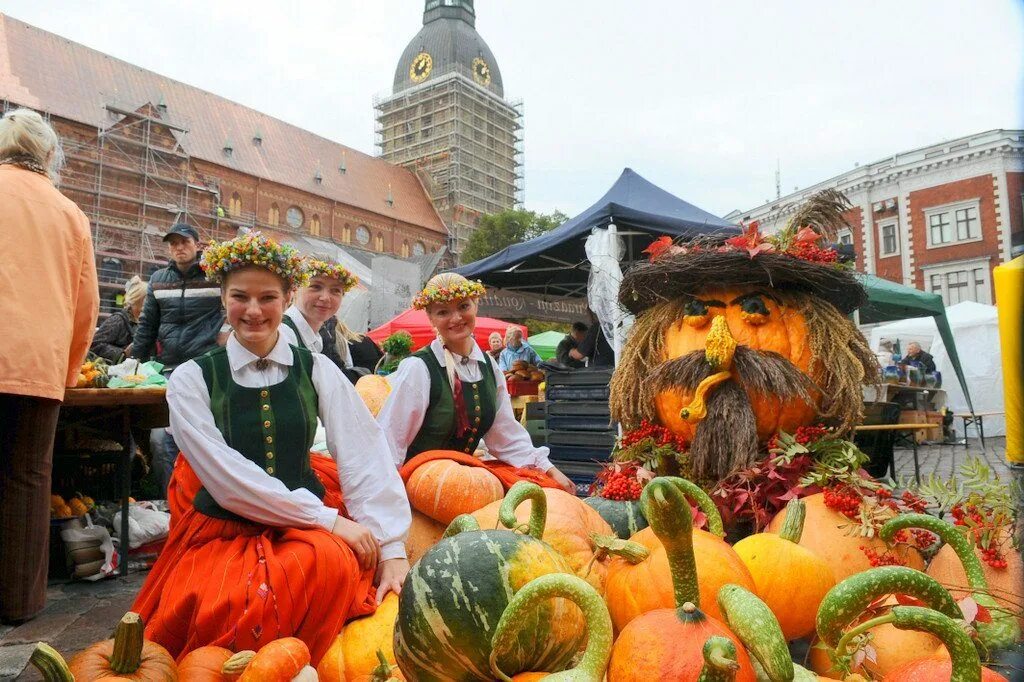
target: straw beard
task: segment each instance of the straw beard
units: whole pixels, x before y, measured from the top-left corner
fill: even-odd
[[[746,389],[758,394],[778,396],[782,400],[799,399],[811,405],[816,404],[815,395],[819,390],[814,381],[779,353],[757,350],[739,345],[735,351],[732,371],[734,376],[710,390],[706,401],[707,414],[697,425],[689,452],[695,477],[699,480],[721,480],[737,469],[749,466],[758,459],[758,441],[755,416]],[[659,364],[649,376],[647,392],[652,397],[664,391],[675,389],[691,395],[701,381],[715,372],[707,361],[705,351],[699,350]]]

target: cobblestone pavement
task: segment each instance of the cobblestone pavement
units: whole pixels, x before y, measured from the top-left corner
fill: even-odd
[[[95,583],[75,582],[50,585],[47,606],[40,616],[16,628],[0,625],[0,680],[38,680],[42,678],[31,668],[25,669],[34,644],[39,641],[47,641],[67,657],[93,642],[109,637],[118,620],[128,610],[145,578],[146,573],[135,573],[124,579],[111,579]],[[1005,459],[1005,438],[987,438],[984,450],[978,440],[972,438],[967,449],[962,445],[925,445],[920,447],[918,456],[923,477],[933,474],[945,478],[950,477],[964,461],[973,456],[980,456],[1003,477],[1024,477],[1024,468],[1009,466]],[[910,449],[896,449],[895,454],[897,479],[913,477],[913,457]]]

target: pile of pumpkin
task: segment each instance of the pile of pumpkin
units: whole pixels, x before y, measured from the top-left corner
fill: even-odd
[[[50,511],[51,519],[58,520],[66,520],[72,518],[78,518],[84,515],[90,511],[95,507],[95,503],[93,499],[81,493],[77,493],[72,497],[66,499],[60,495],[51,494],[50,499]]]
[[[295,639],[279,640],[252,654],[207,647],[191,653],[176,665],[155,643],[141,641],[141,624],[123,621],[115,638],[98,645],[112,667],[102,675],[155,680],[411,680],[538,680],[587,682],[757,680],[972,680],[1005,680],[995,669],[1020,652],[1020,558],[1004,570],[983,565],[965,534],[947,522],[921,513],[896,516],[873,538],[846,536],[847,518],[828,508],[818,495],[792,501],[766,532],[750,536],[731,546],[724,541],[718,509],[698,486],[681,478],[659,477],[645,485],[640,500],[597,505],[614,521],[627,505],[649,525],[623,540],[595,508],[565,492],[520,481],[507,491],[492,488],[489,471],[440,460],[419,468],[435,482],[431,506],[409,492],[416,511],[408,548],[415,563],[399,597],[390,594],[374,615],[348,623],[314,671],[306,648]],[[910,566],[870,567],[861,545],[883,550],[907,529],[926,529],[946,543],[927,568],[911,546],[898,545]],[[86,651],[73,658],[67,671],[54,651],[41,644],[32,660],[54,681],[103,679],[76,666]],[[807,668],[794,663],[786,642],[815,637]],[[132,664],[157,659],[161,672],[134,678]],[[693,504],[706,519],[707,530],[694,528]],[[1007,580],[1004,571],[1011,573],[1009,592],[997,592],[990,584]],[[470,514],[453,514],[458,507],[471,508],[482,499],[486,502]]]
[[[75,386],[77,388],[101,388],[106,387],[109,381],[108,370],[108,365],[106,361],[101,358],[83,363],[80,369]]]
[[[504,372],[506,380],[511,382],[520,381],[542,381],[545,375],[540,371],[538,367],[522,360],[517,360],[512,363],[510,370]]]

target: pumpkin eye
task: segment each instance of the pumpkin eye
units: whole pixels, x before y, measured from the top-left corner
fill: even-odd
[[[744,299],[741,303],[741,318],[749,324],[756,325],[763,325],[768,321],[769,311],[762,298],[755,296]]]
[[[707,305],[703,301],[696,299],[692,299],[684,306],[684,322],[691,327],[698,328],[703,326],[709,321],[709,313]]]

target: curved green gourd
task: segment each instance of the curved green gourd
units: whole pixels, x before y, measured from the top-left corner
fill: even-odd
[[[530,518],[528,524],[528,534],[537,539],[542,539],[545,527],[547,502],[543,489],[536,484],[525,481],[519,481],[510,488],[499,509],[499,522],[508,529],[515,529],[519,524],[515,512],[519,505],[526,500],[532,501]]]
[[[895,533],[907,529],[924,529],[935,534],[956,553],[965,571],[974,601],[991,611],[992,621],[988,623],[975,622],[979,637],[984,644],[991,649],[999,649],[1011,646],[1021,639],[1021,630],[1017,617],[1001,606],[990,594],[984,570],[969,539],[952,524],[927,514],[903,514],[888,521],[881,529],[879,535],[886,543],[893,544]]]
[[[610,555],[622,557],[631,564],[635,565],[649,558],[650,552],[644,545],[626,540],[610,535],[603,535],[596,533],[590,533],[590,540],[595,552],[595,558],[604,555]]]
[[[477,531],[481,530],[478,520],[470,514],[461,514],[453,519],[442,535],[442,539],[449,538],[463,532]]]
[[[779,533],[779,537],[798,545],[802,536],[806,514],[806,505],[800,498],[793,498],[786,505],[783,525]]]
[[[740,667],[736,659],[737,655],[735,644],[726,637],[718,636],[712,636],[705,643],[702,651],[704,659],[704,664],[697,682],[733,682],[736,674]]]
[[[45,682],[74,682],[74,677],[60,653],[46,643],[38,642],[28,661],[39,670]]]
[[[581,658],[574,668],[550,674],[544,679],[553,682],[602,682],[611,655],[612,643],[612,622],[607,608],[602,598],[590,584],[578,577],[566,574],[549,574],[534,579],[520,589],[509,603],[497,624],[492,640],[492,650],[490,658],[491,671],[503,682],[510,682],[511,678],[502,671],[498,664],[498,653],[516,645],[516,641],[524,616],[536,608],[538,604],[559,597],[571,600],[581,608],[587,625],[587,645]]]
[[[895,606],[887,615],[862,623],[842,637],[838,644],[837,650],[844,653],[854,638],[879,625],[890,623],[900,629],[911,629],[927,632],[938,638],[948,650],[952,667],[950,682],[982,682],[982,670],[977,649],[969,636],[956,620],[930,608],[910,606]],[[929,658],[929,653],[923,652],[922,658]]]
[[[613,500],[598,496],[584,498],[583,502],[592,508],[611,526],[618,538],[628,540],[632,535],[649,526],[643,514],[638,500]]]
[[[689,504],[680,487],[670,477],[658,477],[649,482],[641,494],[641,505],[653,531],[665,548],[672,578],[677,609],[682,609],[687,602],[699,608],[700,598],[692,540],[693,528],[692,515]]]
[[[693,501],[700,510],[707,516],[709,532],[720,537],[725,537],[724,526],[720,512],[712,499],[700,486],[686,479],[679,477],[662,477],[674,483],[687,498]]]
[[[735,634],[750,653],[760,662],[763,669],[772,682],[788,682],[794,678],[794,666],[783,634],[777,619],[768,606],[753,593],[741,586],[733,584],[726,584],[719,589],[716,600],[730,630]]]
[[[936,580],[917,570],[899,566],[878,567],[853,575],[839,583],[827,593],[820,606],[817,616],[816,629],[821,640],[834,650],[842,636],[843,629],[853,623],[869,605],[883,596],[896,593],[913,597],[923,602],[929,607],[953,619],[963,618],[960,609],[948,592]]]

